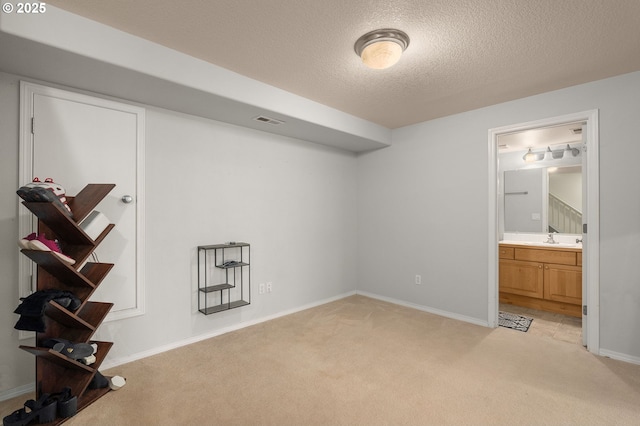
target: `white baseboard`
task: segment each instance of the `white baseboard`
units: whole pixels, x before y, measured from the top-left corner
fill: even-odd
[[[429,307],[408,302],[401,300],[375,294],[359,290],[355,292],[357,294],[372,298],[407,307],[430,313],[440,316],[462,321],[469,323],[486,327],[489,327],[488,321],[462,315]]]
[[[636,357],[629,355],[603,349],[599,349],[599,355],[613,359],[630,363],[640,365],[640,357]]]
[[[0,392],[0,402],[7,400],[29,393],[35,393],[35,383],[30,384],[24,385],[16,388],[10,389]]]
[[[489,327],[488,322],[465,316],[420,305],[367,292],[358,290],[355,292],[357,294],[388,302],[407,307],[412,308],[431,313],[441,316],[458,320],[482,326]],[[640,357],[637,357],[621,353],[604,349],[601,349],[597,355],[613,359],[638,365],[640,365]]]

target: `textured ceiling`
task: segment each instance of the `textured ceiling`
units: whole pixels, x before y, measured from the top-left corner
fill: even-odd
[[[390,128],[394,128],[640,69],[640,0],[287,0],[48,0],[47,3],[204,60],[246,76]],[[353,52],[353,45],[359,36],[372,29],[391,27],[405,31],[412,40],[399,64],[386,70],[369,70]]]

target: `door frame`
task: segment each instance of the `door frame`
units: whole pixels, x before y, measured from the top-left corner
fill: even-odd
[[[586,152],[586,168],[583,172],[586,188],[586,215],[588,227],[583,250],[583,274],[587,290],[583,297],[583,304],[588,307],[587,323],[583,327],[583,333],[586,329],[586,347],[592,353],[599,354],[599,309],[600,305],[599,292],[599,139],[598,109],[581,112],[495,128],[488,129],[488,161],[489,165],[488,188],[489,213],[488,240],[489,265],[488,278],[488,325],[493,328],[498,326],[499,295],[498,282],[498,140],[498,135],[546,127],[555,126],[578,121],[585,122],[586,135],[586,143],[583,148]]]
[[[145,314],[145,283],[144,264],[140,261],[145,258],[145,242],[144,224],[145,198],[144,193],[145,183],[144,179],[145,173],[144,165],[145,153],[145,109],[125,101],[81,90],[44,82],[38,83],[30,81],[20,80],[19,178],[21,183],[26,183],[31,181],[33,177],[33,145],[32,122],[35,95],[50,96],[86,104],[120,111],[135,115],[137,124],[136,131],[136,224],[136,269],[135,286],[136,301],[134,307],[114,312],[110,312],[103,321],[107,322],[141,315]],[[35,290],[35,283],[36,265],[25,256],[20,256],[18,283],[20,297],[26,297]],[[19,202],[18,213],[18,221],[19,235],[27,235],[37,229],[37,219]],[[31,333],[20,332],[19,339],[32,337]]]

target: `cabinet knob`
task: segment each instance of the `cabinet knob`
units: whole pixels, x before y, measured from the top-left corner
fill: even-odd
[[[542,265],[539,265],[539,269],[542,269]]]
[[[123,197],[122,195],[121,201],[126,204],[129,204],[133,202],[133,197],[129,195],[124,195]]]

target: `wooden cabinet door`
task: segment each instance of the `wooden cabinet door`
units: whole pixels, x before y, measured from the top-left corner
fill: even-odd
[[[499,291],[502,292],[537,298],[543,298],[544,293],[543,288],[544,273],[543,263],[501,259],[499,265]]]
[[[578,266],[574,266],[551,264],[544,264],[544,298],[550,300],[574,304],[578,305],[582,305],[582,268]]]

